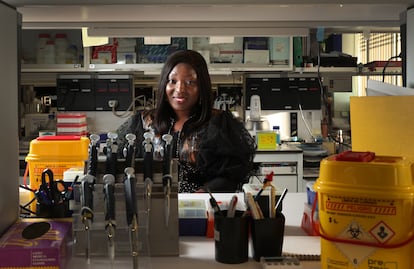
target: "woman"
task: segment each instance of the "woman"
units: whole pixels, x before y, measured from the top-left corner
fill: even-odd
[[[137,134],[138,146],[143,139],[143,133],[148,130],[152,130],[157,138],[167,133],[173,135],[173,152],[179,161],[179,177],[178,182],[179,192],[235,192],[247,179],[251,169],[255,150],[255,142],[243,125],[230,112],[213,109],[213,99],[210,78],[207,65],[202,55],[194,50],[176,51],[168,57],[161,72],[158,88],[157,104],[154,110],[137,113],[118,129],[119,138],[123,139],[126,133],[131,132]],[[139,146],[141,152],[137,152],[138,156],[142,156],[142,150]]]

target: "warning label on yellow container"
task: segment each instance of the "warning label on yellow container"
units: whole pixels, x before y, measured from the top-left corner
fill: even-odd
[[[351,203],[347,202],[327,201],[326,204],[326,210],[333,210],[343,212],[349,212],[366,214],[387,215],[396,215],[397,211],[396,207],[391,205],[379,205],[368,203],[364,203],[364,201],[360,201]],[[379,201],[375,201],[376,204]]]

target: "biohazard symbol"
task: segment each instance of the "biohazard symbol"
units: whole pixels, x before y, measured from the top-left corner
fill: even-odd
[[[360,239],[361,233],[362,235],[362,230],[361,230],[359,225],[357,224],[350,224],[348,228],[347,232],[351,237],[351,239]]]

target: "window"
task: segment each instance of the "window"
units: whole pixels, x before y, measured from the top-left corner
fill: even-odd
[[[364,34],[358,34],[355,40],[358,53],[357,57],[361,60],[359,61],[363,64],[369,63],[375,61],[386,61],[392,57],[398,56],[401,51],[401,38],[399,33],[370,33],[368,40]],[[382,81],[383,79],[382,75],[372,75],[368,76],[358,76],[358,95],[362,96],[366,95],[366,91],[367,79],[370,79]],[[397,75],[386,75],[384,78],[384,82],[399,86],[403,86],[402,76],[399,72]],[[400,58],[395,60],[401,60]]]

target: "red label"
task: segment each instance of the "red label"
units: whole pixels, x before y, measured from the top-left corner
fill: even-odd
[[[376,205],[354,204],[344,203],[338,202],[326,201],[326,209],[328,210],[332,210],[344,212],[348,212],[361,213],[367,214],[384,215],[395,215],[397,214],[397,210],[395,206],[380,206]]]

